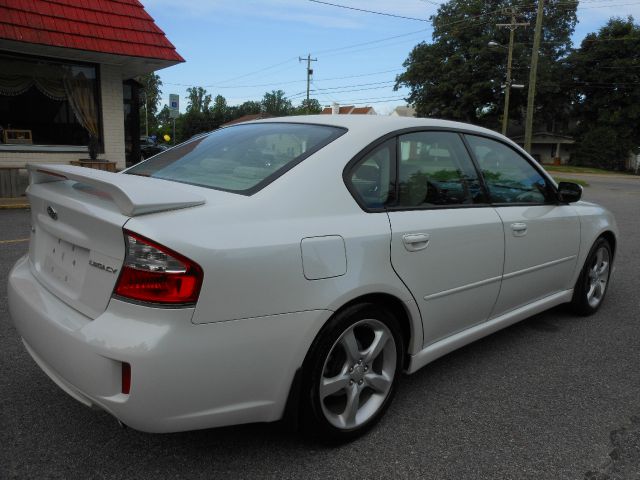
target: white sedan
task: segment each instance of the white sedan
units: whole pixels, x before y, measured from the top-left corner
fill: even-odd
[[[339,440],[351,439],[373,425],[389,405],[402,372],[412,373],[446,353],[553,306],[568,302],[578,314],[591,314],[599,308],[605,296],[617,244],[614,216],[598,205],[580,201],[581,187],[570,183],[557,184],[516,144],[492,131],[465,124],[437,120],[367,116],[320,115],[261,121],[224,128],[167,150],[119,174],[68,166],[33,164],[28,192],[33,213],[29,254],[17,262],[10,275],[8,291],[11,316],[28,352],[52,380],[79,402],[104,409],[128,426],[150,432],[168,432],[291,418],[312,434]]]

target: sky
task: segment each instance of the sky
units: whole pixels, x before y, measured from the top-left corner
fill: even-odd
[[[445,0],[328,0],[326,2],[353,8],[342,8],[310,0],[153,0],[141,0],[146,9],[187,62],[157,72],[163,82],[163,104],[167,103],[170,92],[180,95],[180,109],[184,112],[186,91],[189,86],[203,86],[213,96],[220,94],[226,98],[228,105],[236,105],[248,100],[260,101],[266,91],[282,89],[296,106],[306,97],[306,58],[309,53],[316,61],[312,62],[311,98],[317,98],[324,107],[335,101],[342,105],[372,106],[380,114],[389,114],[396,106],[404,105],[408,90],[393,91],[396,76],[404,70],[402,66],[413,47],[422,41],[431,42],[432,27],[428,19]],[[612,16],[640,18],[640,0],[581,0],[578,9],[578,22],[573,38],[576,46],[587,33],[597,31]],[[389,14],[383,16],[353,9],[365,9]]]

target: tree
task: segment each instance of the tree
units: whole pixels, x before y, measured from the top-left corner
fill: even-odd
[[[187,104],[186,111],[189,112],[200,112],[200,113],[208,111],[211,103],[211,96],[203,87],[195,86],[193,87],[187,88]]]
[[[259,114],[262,110],[262,106],[261,102],[253,101],[247,101],[236,108],[239,114],[238,117],[246,115],[255,114]]]
[[[572,162],[580,164],[598,166],[604,168],[620,170],[624,169],[627,157],[640,146],[640,61],[640,25],[634,23],[632,16],[625,19],[613,18],[596,33],[588,34],[569,60],[573,73],[574,92],[576,100],[576,112],[580,121],[577,130],[577,144],[572,155]]]
[[[274,90],[265,94],[261,103],[263,111],[274,116],[285,116],[290,114],[293,109],[291,101],[285,97],[285,93],[281,90]]]
[[[172,135],[173,125],[173,118],[171,118],[169,107],[165,104],[161,110],[156,117],[157,121],[157,128],[153,130],[153,131],[158,139],[162,139],[166,133],[167,134]]]
[[[414,48],[404,63],[406,71],[396,77],[396,89],[405,85],[410,91],[407,101],[416,107],[419,116],[431,116],[480,124],[497,129],[504,104],[503,86],[506,76],[506,49],[492,49],[487,45],[491,40],[503,45],[508,45],[509,30],[496,28],[496,23],[508,23],[511,17],[501,10],[514,4],[509,0],[486,2],[482,0],[451,0],[439,7],[437,14],[431,17],[434,27],[431,43],[422,42]],[[543,36],[544,42],[540,51],[536,103],[536,110],[544,113],[535,118],[539,124],[566,114],[571,97],[566,90],[550,81],[563,75],[562,70],[567,67],[560,62],[568,53],[571,45],[570,38],[576,23],[576,4],[569,4],[561,0],[550,0],[545,6]],[[534,28],[517,28],[513,56],[513,83],[527,83]],[[526,92],[512,89],[510,118],[522,121],[526,104]],[[520,6],[518,20],[534,23],[536,4]]]
[[[214,104],[211,111],[213,118],[213,123],[215,124],[215,128],[217,128],[224,123],[229,120],[229,108],[227,105],[226,99],[221,95],[217,95],[214,100]]]
[[[140,97],[140,131],[143,132],[156,130],[158,125],[156,117],[157,114],[162,92],[161,90],[162,82],[158,74],[150,73],[136,78],[142,86],[139,93]]]
[[[317,99],[309,99],[308,102],[305,98],[299,107],[296,107],[294,113],[295,115],[316,114],[320,113],[322,111],[322,107]]]
[[[213,116],[211,106],[212,97],[203,87],[197,86],[187,88],[187,105],[185,114],[181,115],[176,121],[176,140],[180,142],[184,141],[197,134],[213,130],[218,127],[215,122]]]

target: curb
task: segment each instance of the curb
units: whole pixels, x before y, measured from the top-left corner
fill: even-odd
[[[632,180],[640,180],[640,175],[627,174],[605,173],[593,173],[571,172],[566,172],[551,170],[546,170],[548,174],[559,176],[569,177],[574,176],[599,177],[600,178],[625,179]]]
[[[0,210],[22,209],[30,209],[30,205],[28,204],[0,204]]]

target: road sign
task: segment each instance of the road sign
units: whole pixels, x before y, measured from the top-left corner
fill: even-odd
[[[179,95],[177,94],[170,94],[169,97],[169,104],[170,118],[176,119],[179,115]]]

